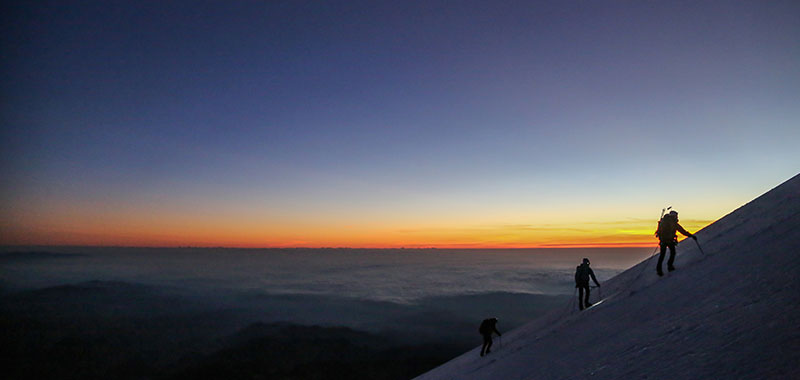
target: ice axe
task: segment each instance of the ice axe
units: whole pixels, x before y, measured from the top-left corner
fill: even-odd
[[[662,208],[662,212],[659,220],[663,219],[663,217],[665,214],[665,212],[671,210],[672,208],[673,207],[669,206],[667,207],[663,209]]]

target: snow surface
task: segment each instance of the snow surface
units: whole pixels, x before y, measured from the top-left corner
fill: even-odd
[[[691,238],[683,241],[677,246],[676,271],[659,278],[655,272],[657,254],[602,284],[603,303],[583,312],[574,311],[574,303],[502,335],[502,342],[497,337],[491,354],[480,358],[478,347],[422,375],[418,379],[680,379],[800,379],[800,280],[800,174],[696,233],[705,257]],[[597,301],[598,291],[593,291],[592,298]],[[502,315],[498,327],[502,333]]]

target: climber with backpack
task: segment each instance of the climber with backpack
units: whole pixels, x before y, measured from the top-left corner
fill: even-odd
[[[662,217],[658,224],[655,236],[659,238],[660,244],[660,252],[657,267],[657,274],[663,277],[662,265],[667,247],[670,251],[670,255],[667,263],[667,267],[670,272],[675,270],[674,263],[677,240],[677,232],[678,232],[697,241],[696,236],[685,230],[678,222],[678,213],[673,210]]]
[[[497,330],[496,325],[499,319],[495,318],[489,318],[483,320],[479,328],[479,332],[483,338],[483,345],[480,354],[481,357],[491,352],[490,348],[491,348],[493,342],[492,339],[492,334],[495,333],[499,336],[503,335]]]
[[[590,292],[590,288],[589,279],[591,278],[599,288],[600,285],[593,271],[590,267],[590,262],[588,258],[583,258],[582,263],[576,268],[575,277],[576,288],[579,290],[578,300],[579,304],[579,309],[582,310],[593,305],[589,302]]]

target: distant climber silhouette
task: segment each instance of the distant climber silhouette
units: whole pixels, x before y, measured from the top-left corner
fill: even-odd
[[[479,328],[479,332],[483,337],[483,345],[480,353],[480,357],[491,352],[490,348],[491,348],[493,342],[492,339],[492,334],[495,333],[499,336],[503,335],[497,330],[496,325],[499,319],[495,318],[489,318],[483,320]]]
[[[670,255],[667,263],[669,272],[675,270],[674,263],[677,239],[677,232],[697,240],[696,236],[685,230],[678,222],[678,213],[674,210],[662,217],[659,223],[655,235],[660,241],[660,252],[656,270],[659,276],[663,276],[662,264],[667,248],[670,250]]]
[[[591,306],[592,305],[589,301],[590,293],[590,288],[589,279],[591,278],[599,288],[600,285],[593,271],[590,267],[590,262],[588,258],[583,258],[582,264],[577,266],[575,276],[576,287],[579,291],[578,299],[579,303],[579,309],[582,310]]]

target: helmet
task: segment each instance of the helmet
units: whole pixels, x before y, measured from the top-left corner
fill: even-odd
[[[588,258],[583,258],[583,263],[589,264],[589,262],[590,262]]]
[[[669,215],[670,215],[674,217],[677,217],[678,215],[677,211],[673,211],[675,210],[671,211],[670,210]]]

